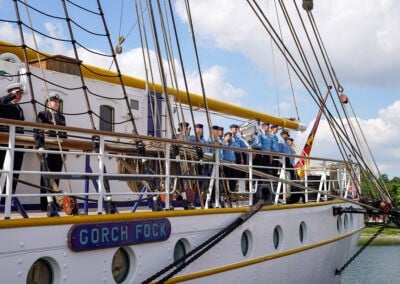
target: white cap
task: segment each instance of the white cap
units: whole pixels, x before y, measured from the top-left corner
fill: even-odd
[[[55,100],[60,100],[60,96],[59,96],[58,92],[50,92],[49,95],[49,99],[50,101]]]
[[[14,83],[10,84],[6,87],[6,91],[9,92],[14,91],[12,90],[18,89],[23,90],[22,85],[22,84],[18,82],[19,83]]]

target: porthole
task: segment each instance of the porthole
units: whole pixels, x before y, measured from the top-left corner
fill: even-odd
[[[250,255],[252,248],[252,236],[250,232],[250,231],[247,230],[243,232],[241,238],[241,245],[242,255],[246,257]]]
[[[54,276],[54,272],[52,267],[49,261],[44,258],[40,258],[34,262],[29,270],[26,281],[27,284],[37,284],[35,283],[48,284],[53,283]]]
[[[305,222],[304,221],[300,223],[299,230],[299,239],[301,244],[303,244],[305,242],[307,235],[307,230]]]
[[[344,216],[344,231],[347,232],[348,228],[348,216],[346,213]]]
[[[283,237],[283,235],[282,228],[280,226],[276,226],[273,232],[273,244],[275,249],[279,249],[281,245]]]
[[[354,228],[354,221],[353,214],[348,215],[350,216],[349,221],[350,219],[350,227],[351,229]]]
[[[337,219],[337,231],[338,233],[342,233],[343,227],[342,220],[341,216],[338,216]]]
[[[116,283],[122,283],[127,277],[129,273],[130,265],[130,259],[127,250],[121,247],[115,252],[113,257],[111,266],[112,270],[112,274],[114,279]]]
[[[189,245],[186,239],[180,239],[176,244],[174,250],[174,262],[176,261],[185,255],[189,250]],[[178,267],[182,265],[184,262],[185,261],[181,261],[180,263],[179,261]]]

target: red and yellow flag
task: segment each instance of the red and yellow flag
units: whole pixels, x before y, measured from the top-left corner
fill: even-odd
[[[310,156],[314,139],[315,136],[318,128],[323,111],[324,108],[330,91],[328,90],[327,94],[325,96],[322,104],[318,113],[314,124],[312,129],[311,130],[307,140],[301,153],[301,159],[300,157],[298,161],[294,166],[294,168],[297,169],[297,173],[300,178],[304,178],[304,168],[308,168],[309,160],[305,159],[306,157]]]

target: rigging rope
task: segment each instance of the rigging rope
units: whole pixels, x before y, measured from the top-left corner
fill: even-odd
[[[193,109],[191,101],[191,98],[189,94],[189,89],[187,80],[186,73],[183,61],[182,53],[179,41],[179,39],[176,26],[174,14],[172,7],[171,0],[168,0],[169,7],[173,30],[174,32],[176,42],[177,50],[179,57],[180,66],[182,70],[182,74],[185,88],[186,95],[188,102],[189,109],[193,126],[195,121],[194,116]],[[181,103],[180,105],[182,114],[182,118],[183,116],[183,108]],[[197,135],[195,135],[196,139],[197,142],[198,140]]]
[[[175,137],[175,131],[172,120],[173,116],[172,109],[168,92],[168,88],[163,64],[162,59],[162,54],[158,37],[157,29],[154,14],[153,8],[151,0],[147,0],[147,4],[149,8],[150,20],[151,25],[152,29],[153,37],[156,49],[157,58],[159,70],[161,77],[162,86],[165,99],[167,105],[168,119],[169,124],[173,137]]]
[[[157,127],[157,125],[161,125],[161,120],[160,113],[158,109],[158,100],[157,95],[154,90],[150,92],[149,85],[149,71],[147,66],[148,64],[146,58],[144,43],[144,39],[146,42],[146,47],[148,46],[145,27],[144,21],[143,14],[139,15],[139,9],[141,12],[142,8],[140,1],[140,9],[138,6],[138,0],[135,0],[136,13],[140,40],[142,52],[142,56],[144,65],[145,76],[146,86],[146,94],[148,98],[151,111],[151,117],[153,125],[153,129]],[[150,74],[153,87],[154,85],[153,74],[148,48],[146,48],[149,62]],[[155,129],[153,135],[157,137],[157,129]],[[143,21],[143,33],[142,29],[141,20]]]
[[[294,91],[294,89],[291,74],[288,63],[285,59],[285,63],[289,81],[292,97],[296,113],[297,119],[299,122],[300,120],[300,118],[297,103]],[[279,18],[279,15],[276,3],[276,0],[274,0],[274,6],[279,28],[279,32],[282,39],[283,39],[283,35],[281,25]],[[272,44],[272,41],[271,42]]]
[[[169,265],[159,271],[142,282],[144,284],[149,283],[154,280],[163,275],[175,267],[176,268],[156,283],[163,283],[172,277],[204,254],[221,241],[241,225],[251,218],[255,214],[262,208],[264,204],[264,200],[260,200],[248,210],[250,211],[243,214],[226,227],[202,243],[191,251],[187,253]]]
[[[209,111],[204,84],[199,58],[199,57],[196,40],[193,23],[190,9],[190,5],[188,0],[185,0],[186,11],[188,18],[189,25],[191,33],[193,45],[199,76],[201,87],[203,99],[204,109],[205,107],[207,121],[209,132],[209,138],[214,139],[213,135],[211,135],[211,125],[212,125],[210,116]]]
[[[322,101],[322,96],[310,66],[297,36],[293,25],[288,15],[284,2],[280,0],[280,4],[285,17],[292,34],[301,58],[306,69],[307,77],[298,64],[260,7],[255,0],[247,0],[249,5],[266,30],[269,34],[280,51],[298,78],[305,88],[310,94],[313,100],[320,106]],[[354,145],[350,137],[355,137],[355,133],[350,129],[352,135],[349,134],[342,120],[335,118],[332,112],[328,109],[324,109],[324,114],[327,119],[328,123],[341,155],[343,159],[349,161],[350,157],[354,157],[359,164],[362,165],[361,172],[370,175],[371,171],[368,164],[364,160],[360,145]],[[336,93],[343,90],[331,65],[317,28],[313,23],[310,8],[308,11],[310,22],[314,32],[316,40],[328,71],[329,76],[334,84]],[[308,40],[313,52],[317,65],[326,85],[329,85],[321,65],[314,49],[298,8],[295,1],[293,1],[299,15],[303,28],[306,33]],[[337,115],[341,118],[341,115],[332,96],[332,102],[335,107]],[[351,122],[347,116],[346,118],[347,121]]]
[[[389,223],[387,222],[378,230],[374,234],[371,238],[367,240],[367,241],[351,258],[340,268],[335,270],[335,275],[341,275],[344,270],[349,266],[367,246],[387,227]]]
[[[92,117],[92,112],[85,82],[80,66],[81,66],[81,62],[79,58],[78,51],[76,45],[76,40],[75,42],[73,31],[70,23],[70,19],[68,14],[68,10],[65,1],[67,0],[61,0],[61,1],[63,5],[65,15],[70,37],[71,38],[71,42],[73,49],[77,65],[79,66],[78,70],[81,83],[83,87],[83,91],[87,109],[88,109],[89,118],[90,124],[91,122],[92,129],[96,129],[94,122],[93,115]]]
[[[136,125],[132,111],[131,106],[122,77],[122,74],[115,54],[110,35],[108,28],[102,8],[100,0],[97,0],[98,5],[99,13],[101,17],[106,34],[106,37],[109,44],[110,50],[112,52],[112,56],[114,61],[120,84],[122,88],[123,94],[130,119],[132,123],[133,130],[133,134],[138,134],[137,128]]]

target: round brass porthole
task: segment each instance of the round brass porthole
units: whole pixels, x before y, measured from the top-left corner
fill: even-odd
[[[129,254],[125,248],[120,247],[114,254],[111,265],[112,273],[114,279],[116,283],[122,283],[127,277],[129,273],[130,267],[130,259]]]
[[[305,241],[307,237],[307,229],[306,225],[304,221],[302,221],[299,226],[299,239],[301,244],[303,244]]]
[[[246,257],[250,255],[252,248],[252,242],[253,244],[252,236],[250,232],[250,231],[247,230],[243,232],[241,238],[241,247],[242,255]]]
[[[279,225],[275,227],[273,233],[273,244],[275,249],[279,249],[281,245],[283,238],[283,233],[282,229]]]
[[[51,264],[48,260],[44,258],[40,258],[34,262],[29,270],[26,281],[27,284],[34,284],[38,283],[45,284],[49,284],[53,283],[54,276],[54,272]]]

